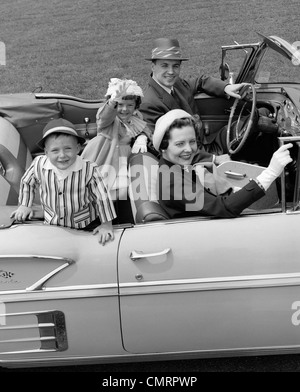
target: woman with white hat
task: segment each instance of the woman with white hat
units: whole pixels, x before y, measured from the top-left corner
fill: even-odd
[[[192,115],[180,109],[174,109],[159,118],[156,123],[153,138],[154,148],[161,153],[158,176],[158,192],[159,202],[171,218],[195,215],[213,216],[227,218],[238,216],[243,210],[262,197],[275,179],[279,176],[286,165],[292,161],[288,149],[292,147],[290,143],[281,147],[274,153],[269,165],[258,177],[239,190],[235,191],[226,180],[218,177],[214,170],[214,166],[210,161],[210,167],[203,163],[196,165],[204,159],[197,145],[197,123]]]

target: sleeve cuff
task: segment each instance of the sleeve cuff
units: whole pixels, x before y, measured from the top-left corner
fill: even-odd
[[[249,179],[255,181],[260,188],[265,192],[266,192],[266,189],[264,187],[257,178],[255,179]]]

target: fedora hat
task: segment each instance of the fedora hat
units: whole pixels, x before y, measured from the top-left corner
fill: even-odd
[[[174,109],[169,111],[158,119],[155,125],[155,129],[153,135],[153,144],[154,148],[158,151],[164,136],[166,132],[173,122],[178,119],[187,118],[193,118],[193,116],[187,112],[181,109]]]
[[[144,60],[151,61],[160,59],[169,60],[176,60],[185,61],[190,59],[182,57],[181,51],[180,49],[179,42],[177,39],[169,38],[159,38],[154,41],[151,58],[147,58]]]
[[[73,124],[65,119],[59,118],[60,119],[56,119],[49,121],[49,123],[44,127],[43,132],[43,136],[41,140],[37,142],[37,146],[41,148],[42,149],[44,149],[45,139],[50,135],[54,133],[60,133],[70,135],[77,137],[78,141],[81,145],[85,143],[85,139],[83,137],[79,136]]]

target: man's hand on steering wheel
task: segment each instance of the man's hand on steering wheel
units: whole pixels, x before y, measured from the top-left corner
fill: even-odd
[[[243,93],[247,91],[247,86],[250,84],[245,83],[241,83],[239,84],[229,84],[225,86],[224,91],[227,95],[235,98],[239,99],[243,98]]]

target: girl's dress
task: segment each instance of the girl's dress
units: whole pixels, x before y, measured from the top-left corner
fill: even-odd
[[[100,167],[101,173],[113,199],[126,199],[128,184],[128,159],[131,153],[131,147],[132,143],[140,134],[144,134],[149,138],[150,132],[145,121],[143,121],[141,113],[137,110],[131,117],[128,123],[121,121],[117,115],[117,109],[113,107],[108,102],[99,108],[96,118],[97,122],[97,136],[90,140],[82,152],[82,158],[96,162]]]

